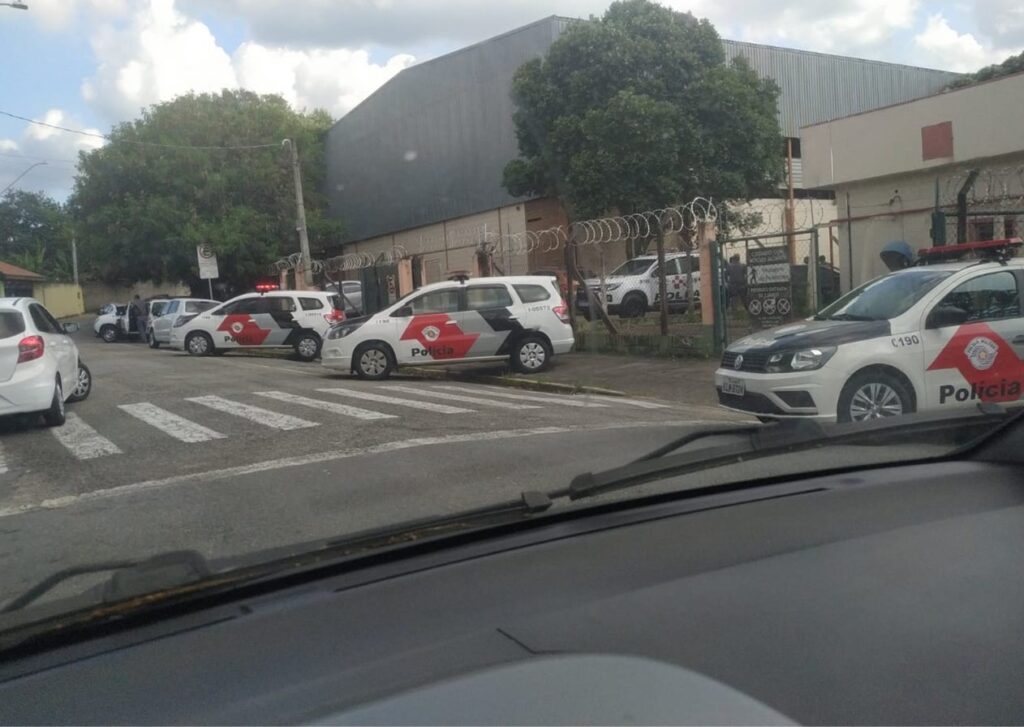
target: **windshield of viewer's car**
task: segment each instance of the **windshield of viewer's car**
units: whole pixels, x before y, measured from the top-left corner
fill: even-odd
[[[950,276],[950,271],[923,268],[915,270],[894,273],[870,282],[852,291],[818,313],[815,317],[819,319],[836,320],[889,320],[904,313],[939,283]]]
[[[1003,240],[1024,231],[1023,144],[1003,108],[1024,108],[1017,62],[1001,64],[1022,33],[986,38],[956,2],[904,0],[897,21],[865,0],[815,15],[751,0],[693,3],[676,0],[407,0],[400,2],[341,0],[0,0],[0,49],[7,50],[0,97],[0,634],[9,603],[24,617],[109,596],[112,564],[120,582],[167,589],[176,567],[139,577],[132,564],[168,552],[193,552],[216,576],[287,553],[286,571],[311,553],[385,527],[404,531],[391,546],[419,541],[414,525],[452,518],[467,530],[608,504],[609,489],[578,498],[557,497],[580,475],[616,472],[684,436],[683,455],[714,448],[719,427],[757,428],[784,439],[785,421],[809,425],[817,439],[850,424],[872,429],[933,415],[952,431],[930,442],[893,427],[880,443],[817,441],[809,449],[723,467],[704,461],[686,476],[614,491],[633,508],[645,492],[697,483],[756,488],[758,478],[933,457],[1000,421],[965,424],[986,403],[1020,407],[1024,380],[1023,262]],[[940,15],[948,42],[923,42]],[[485,523],[464,514],[499,507]],[[545,511],[532,493],[554,493]],[[147,592],[131,608],[159,600]]]

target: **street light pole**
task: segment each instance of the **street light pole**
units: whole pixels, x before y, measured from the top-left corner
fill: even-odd
[[[308,236],[306,226],[306,220],[302,188],[301,173],[296,143],[289,139],[284,139],[281,145],[286,145],[290,148],[297,210],[297,227],[300,243],[300,251],[302,256],[303,282],[306,289],[313,288],[313,280]]]
[[[23,177],[36,167],[48,165],[46,162],[38,162],[31,165],[27,168],[20,174],[0,192],[0,196],[4,193],[20,180]]]

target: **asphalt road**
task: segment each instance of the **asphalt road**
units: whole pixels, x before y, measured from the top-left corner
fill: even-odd
[[[318,365],[238,354],[203,359],[131,343],[104,344],[86,328],[75,337],[95,380],[89,400],[69,406],[69,423],[53,430],[12,420],[0,423],[0,601],[63,567],[110,559],[138,558],[173,549],[194,549],[208,558],[231,557],[516,498],[524,489],[548,489],[566,485],[576,473],[619,465],[703,422],[736,419],[714,409],[653,400],[565,396],[478,385],[400,377],[379,384],[327,373]]]

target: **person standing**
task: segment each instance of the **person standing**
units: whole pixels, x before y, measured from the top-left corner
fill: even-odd
[[[130,313],[134,311],[135,325],[135,330],[138,332],[140,340],[144,342],[147,340],[148,318],[146,304],[141,301],[140,297],[137,293],[132,301]]]

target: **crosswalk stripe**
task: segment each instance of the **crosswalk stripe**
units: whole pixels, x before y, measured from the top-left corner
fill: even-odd
[[[123,453],[114,443],[102,436],[74,413],[67,413],[65,424],[59,427],[51,427],[50,431],[58,441],[78,459],[86,460],[111,455]]]
[[[177,415],[147,402],[133,404],[119,405],[120,409],[172,437],[180,441],[188,443],[195,443],[225,438],[225,435]]]
[[[473,410],[445,405],[387,396],[361,391],[339,388],[330,388],[328,389],[318,389],[317,391],[330,394],[407,407],[440,413],[453,414],[468,413]]]
[[[446,400],[475,404],[497,408],[518,410],[525,409],[533,409],[542,408],[535,405],[489,400],[473,396],[468,396],[445,392],[433,391],[423,388],[408,387],[399,385],[389,385],[387,389],[428,397],[438,398]]]
[[[511,393],[496,390],[492,387],[470,387],[443,385],[436,385],[435,388],[460,392],[466,392],[516,400],[531,401],[585,408],[603,408],[607,405],[578,399],[571,395],[552,395],[548,396],[531,394]]]
[[[319,426],[318,423],[312,422],[295,417],[227,399],[217,396],[204,396],[202,397],[186,398],[186,400],[219,411],[246,419],[273,428],[283,430],[294,430]]]
[[[609,404],[623,404],[648,409],[666,409],[673,408],[669,405],[648,401],[615,396],[583,395],[587,400],[603,402]]]
[[[322,410],[339,415],[352,417],[364,420],[372,420],[397,418],[396,415],[363,409],[342,404],[299,396],[280,391],[266,391],[264,392],[253,392],[258,396],[264,397],[287,403],[305,406]]]

